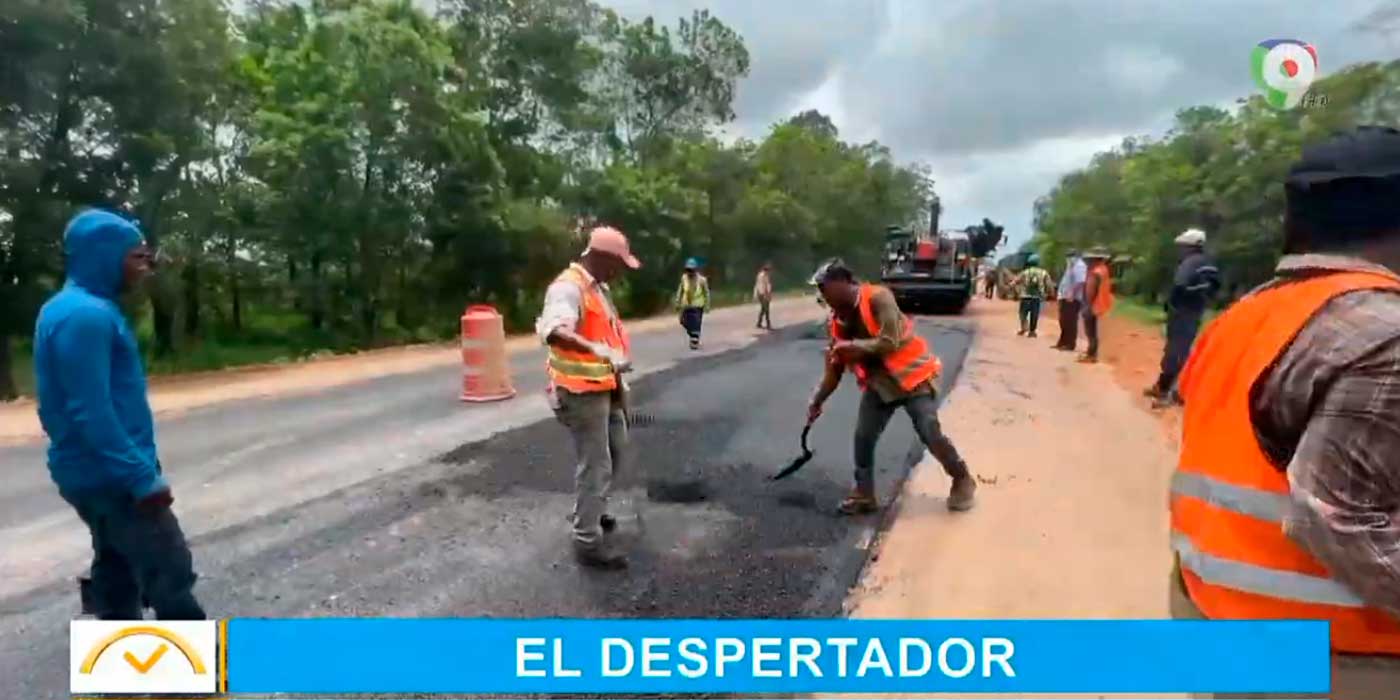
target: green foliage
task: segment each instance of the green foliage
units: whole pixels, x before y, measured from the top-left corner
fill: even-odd
[[[1119,147],[1096,155],[1086,168],[1067,175],[1034,206],[1035,247],[1051,265],[1060,264],[1066,251],[1102,245],[1135,259],[1120,288],[1145,295],[1152,305],[1167,291],[1177,259],[1172,240],[1185,228],[1198,227],[1208,231],[1210,249],[1220,261],[1228,300],[1269,279],[1282,245],[1283,179],[1303,147],[1358,124],[1400,124],[1400,62],[1357,64],[1317,82],[1312,94],[1326,97],[1326,104],[1288,111],[1271,110],[1258,96],[1242,100],[1234,113],[1211,107],[1197,107],[1179,111],[1174,128],[1160,140],[1126,139]]]
[[[604,222],[626,231],[646,265],[617,286],[619,305],[629,315],[665,309],[685,256],[703,257],[718,301],[746,298],[759,263],[772,261],[778,285],[802,281],[820,256],[841,254],[874,270],[882,227],[922,217],[931,194],[924,169],[899,165],[882,145],[842,143],[828,117],[808,111],[776,127],[761,143],[720,141],[716,129],[734,118],[735,89],[750,67],[742,36],[704,9],[667,28],[651,19],[631,22],[591,0],[442,0],[431,17],[412,0],[9,0],[0,8],[0,200],[0,344],[27,338],[39,304],[62,282],[61,230],[78,206],[107,205],[135,213],[160,251],[161,271],[135,317],[153,372],[203,369],[453,337],[461,309],[469,303],[493,303],[514,331],[531,327],[546,285],[581,249],[586,228]],[[0,352],[0,399],[15,395],[14,368],[28,367],[28,346],[16,343],[12,358]]]

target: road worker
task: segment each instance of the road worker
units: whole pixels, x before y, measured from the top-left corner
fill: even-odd
[[[674,305],[680,316],[680,323],[687,333],[690,350],[698,350],[701,345],[701,337],[704,315],[710,309],[711,299],[708,281],[699,271],[700,264],[696,258],[691,258],[686,261],[684,270],[674,298]]]
[[[1180,261],[1175,273],[1169,297],[1164,306],[1167,312],[1166,340],[1159,378],[1144,394],[1153,399],[1155,408],[1163,408],[1180,402],[1175,391],[1176,378],[1189,355],[1210,300],[1220,288],[1219,271],[1214,262],[1205,252],[1206,233],[1198,229],[1188,229],[1175,239]]]
[[[1172,543],[1176,554],[1172,606],[1175,617],[1219,619],[1321,619],[1329,622],[1333,655],[1331,699],[1393,697],[1400,682],[1400,494],[1396,455],[1400,453],[1400,165],[1400,130],[1362,127],[1306,149],[1286,179],[1285,250],[1273,280],[1240,299],[1205,329],[1177,383],[1185,405],[1181,454],[1171,488]]]
[[[874,481],[874,457],[876,445],[894,411],[902,407],[912,420],[916,433],[953,480],[947,506],[951,510],[964,512],[973,506],[976,481],[951,441],[943,433],[938,419],[935,381],[941,370],[941,362],[914,328],[913,322],[900,311],[894,296],[886,287],[860,283],[843,261],[834,258],[822,265],[810,279],[831,311],[829,329],[833,344],[826,358],[824,375],[808,407],[809,423],[820,417],[825,402],[837,388],[847,368],[854,372],[863,391],[854,440],[855,487],[839,507],[841,513],[853,516],[878,510]]]
[[[1048,272],[1039,266],[1041,261],[1036,253],[1027,255],[1025,267],[1015,280],[1013,286],[1020,300],[1019,312],[1020,328],[1018,335],[1036,338],[1042,302],[1053,290],[1053,282]]]
[[[773,296],[773,286],[771,277],[772,263],[764,263],[757,274],[753,291],[753,298],[759,305],[759,313],[755,328],[773,330],[771,318],[771,304]]]
[[[1079,362],[1092,364],[1098,362],[1100,321],[1108,313],[1114,302],[1111,274],[1108,264],[1110,255],[1105,249],[1097,248],[1083,254],[1083,258],[1087,265],[1088,274],[1084,287],[1084,295],[1082,312],[1088,344],[1085,353],[1080,356]]]
[[[570,431],[577,455],[576,500],[571,520],[575,556],[582,565],[609,569],[626,568],[628,558],[605,537],[617,524],[606,508],[613,479],[626,468],[628,441],[627,385],[622,375],[631,369],[629,337],[611,298],[608,284],[625,271],[641,267],[624,234],[610,226],[592,229],[587,248],[579,260],[562,272],[546,291],[543,311],[537,323],[537,333],[548,348],[548,398],[558,420]]]

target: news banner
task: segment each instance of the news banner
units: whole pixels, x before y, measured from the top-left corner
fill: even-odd
[[[1320,621],[930,620],[771,620],[396,619],[237,619],[201,622],[73,621],[71,629],[71,691],[75,696],[123,694],[250,698],[295,694],[299,697],[519,695],[606,696],[881,694],[1129,694],[1147,697],[1186,693],[1249,693],[1281,698],[1329,691],[1329,625]]]

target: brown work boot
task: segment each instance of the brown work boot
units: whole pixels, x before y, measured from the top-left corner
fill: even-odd
[[[947,507],[950,511],[959,512],[970,510],[974,504],[977,486],[975,477],[970,474],[962,477],[954,478],[947,501]]]
[[[592,568],[608,570],[618,570],[627,568],[628,564],[627,556],[605,541],[590,543],[585,543],[575,540],[573,544],[575,558],[579,564]]]
[[[874,513],[878,510],[878,501],[873,495],[855,489],[839,504],[838,511],[844,515],[858,515]]]

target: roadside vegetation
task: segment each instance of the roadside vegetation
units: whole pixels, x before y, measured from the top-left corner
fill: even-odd
[[[1177,260],[1172,239],[1190,226],[1204,229],[1209,235],[1208,249],[1218,258],[1226,286],[1220,303],[1227,303],[1270,277],[1282,246],[1283,181],[1291,164],[1300,156],[1302,147],[1357,125],[1400,126],[1400,61],[1352,65],[1314,84],[1311,103],[1286,112],[1271,108],[1258,96],[1240,100],[1234,111],[1202,106],[1179,111],[1173,130],[1159,138],[1127,138],[1116,148],[1097,154],[1085,168],[1066,175],[1051,192],[1035,202],[1034,223],[1037,234],[1028,247],[1039,251],[1045,260],[1059,264],[1068,249],[1108,246],[1116,256],[1131,257],[1115,287],[1126,294],[1141,295],[1148,310],[1158,307],[1168,289]]]
[[[493,303],[514,331],[530,326],[548,281],[580,250],[583,232],[597,222],[626,230],[645,266],[615,290],[625,315],[647,314],[667,307],[684,258],[699,257],[723,301],[745,297],[758,264],[771,259],[779,286],[795,285],[820,257],[840,253],[862,268],[875,269],[883,227],[924,217],[931,194],[925,167],[901,163],[880,143],[845,143],[828,117],[810,110],[775,125],[758,141],[725,139],[722,128],[734,120],[734,97],[751,61],[743,39],[719,18],[701,10],[669,27],[652,20],[629,21],[589,0],[440,0],[431,16],[410,0],[12,0],[0,8],[0,296],[0,399],[28,389],[28,341],[38,306],[62,281],[61,233],[65,221],[82,206],[101,205],[134,215],[160,253],[160,275],[131,311],[153,372],[203,369],[451,337],[467,303]]]

